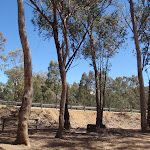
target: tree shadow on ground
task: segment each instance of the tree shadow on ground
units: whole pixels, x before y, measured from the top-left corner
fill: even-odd
[[[69,149],[76,150],[85,150],[83,149],[92,150],[106,150],[104,149],[111,150],[113,149],[118,150],[141,150],[139,149],[149,150],[150,148],[150,133],[143,133],[139,130],[120,129],[116,128],[108,129],[101,129],[96,133],[92,132],[90,133],[86,133],[86,129],[76,129],[66,130],[64,131],[64,135],[62,139],[54,138],[56,134],[57,128],[47,127],[48,128],[44,128],[38,129],[37,133],[34,132],[34,130],[29,130],[29,135],[31,142],[31,149],[39,150],[44,149],[60,150],[58,149],[67,150],[71,150]],[[3,133],[0,134],[0,143],[7,144],[11,144],[15,141],[16,135],[16,131],[12,129],[13,130],[7,130]]]
[[[53,139],[53,142],[50,141],[50,142],[43,146],[46,147],[44,148],[48,147],[56,149],[64,149],[62,148],[68,149],[72,149],[76,150],[81,149],[98,150],[103,149],[110,149],[123,150],[128,149],[133,150],[137,149],[137,145],[138,147],[138,149],[150,149],[150,143],[149,145],[150,139],[146,139],[149,135],[149,133],[143,133],[139,130],[111,129],[103,129],[97,133],[89,133],[77,132],[77,135],[75,131],[71,132],[68,131],[64,133],[64,138],[62,139]]]

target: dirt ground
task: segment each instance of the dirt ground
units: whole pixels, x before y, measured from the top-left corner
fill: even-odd
[[[39,120],[38,132],[36,134],[34,129],[29,128],[29,135],[31,143],[31,148],[23,145],[12,145],[16,138],[16,127],[8,127],[4,130],[3,134],[0,130],[0,150],[45,150],[49,149],[54,150],[85,150],[83,149],[92,150],[146,150],[150,150],[150,133],[142,133],[140,130],[140,114],[132,113],[122,113],[104,112],[104,123],[107,128],[99,130],[98,133],[90,132],[92,133],[86,133],[86,127],[88,123],[94,124],[96,120],[96,112],[90,111],[76,111],[70,110],[70,117],[71,125],[72,129],[68,131],[64,131],[64,135],[62,139],[54,138],[56,134],[58,122],[58,118],[59,112],[57,109],[37,108],[32,108],[30,118],[38,118]],[[11,115],[13,115],[18,109],[14,107],[4,107],[4,106],[0,108],[0,117]]]

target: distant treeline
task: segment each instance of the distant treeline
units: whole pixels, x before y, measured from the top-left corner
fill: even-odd
[[[140,98],[139,91],[139,86],[138,77],[133,75],[131,76],[133,77],[117,77],[116,79],[110,78],[112,77],[107,77],[106,88],[106,102],[105,107],[109,108],[132,109],[140,109],[139,98]],[[42,71],[33,74],[33,87],[34,91],[33,102],[39,102],[52,104],[59,104],[60,100],[61,90],[61,82],[59,73],[58,64],[57,62],[51,61],[48,68],[48,72],[42,72]],[[68,89],[69,105],[96,106],[95,93],[95,88],[94,75],[93,71],[89,71],[89,74],[83,73],[79,84],[75,82],[71,85],[68,82]],[[23,95],[24,87],[24,83],[23,68],[19,67],[13,67],[12,69],[4,71],[8,77],[8,80],[6,84],[0,83],[0,99],[6,100],[10,100],[21,101],[21,99]],[[146,97],[148,100],[148,87],[145,87]],[[103,86],[103,80],[102,82],[102,88]]]

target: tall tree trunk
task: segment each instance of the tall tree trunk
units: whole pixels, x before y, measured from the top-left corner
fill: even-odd
[[[100,99],[99,97],[100,105],[100,127],[104,125],[102,125],[103,118],[103,114],[102,101],[102,70],[101,57],[102,57],[100,53],[100,66],[99,79],[99,90],[100,88],[99,93],[99,95]]]
[[[99,127],[101,126],[101,109],[100,100],[99,91],[98,84],[99,86],[98,77],[98,71],[96,65],[95,56],[92,56],[93,63],[95,74],[95,80],[96,94],[96,101],[97,115],[96,122],[96,126]]]
[[[19,144],[24,144],[29,146],[30,144],[28,134],[28,123],[31,107],[33,95],[33,91],[32,74],[32,70],[31,55],[29,46],[26,33],[25,24],[24,7],[23,0],[17,0],[18,6],[18,18],[19,32],[22,46],[24,55],[24,94],[22,100],[22,104],[19,111],[19,116],[18,127],[16,143]]]
[[[101,126],[101,109],[99,96],[98,85],[98,71],[95,71],[95,79],[96,93],[96,102],[97,108],[96,106],[97,110],[97,115],[96,122],[96,126],[99,127]]]
[[[66,96],[66,91],[67,87],[66,86],[66,78],[65,65],[66,61],[67,60],[63,59],[61,50],[60,45],[60,44],[58,36],[58,31],[57,14],[57,2],[53,0],[52,3],[53,1],[53,11],[54,17],[53,21],[54,20],[52,28],[53,28],[54,37],[57,53],[57,54],[59,65],[60,74],[62,83],[62,88],[61,99],[60,104],[59,121],[59,125],[58,130],[55,137],[58,138],[62,138],[62,136],[64,128],[64,112],[65,108]]]
[[[149,81],[149,89],[148,102],[148,111],[147,118],[148,126],[150,126],[150,79]]]
[[[96,125],[98,127],[102,126],[101,125],[101,110],[99,97],[99,93],[98,89],[99,91],[98,84],[98,73],[95,61],[93,61],[95,74],[95,80],[96,94],[96,106],[97,110],[96,108],[97,112]]]
[[[14,82],[15,87],[14,100],[17,101],[17,87],[16,89],[17,85],[16,80],[15,78],[15,84]]]
[[[65,110],[64,118],[65,122],[64,124],[64,128],[68,130],[71,128],[70,123],[69,115],[68,106],[68,88],[67,86],[66,97]]]
[[[62,89],[60,105],[59,123],[58,131],[57,132],[55,137],[57,138],[61,138],[62,136],[63,131],[64,127],[64,114],[66,98],[66,78],[65,65],[68,54],[69,49],[68,48],[68,43],[67,26],[66,21],[63,21],[67,18],[63,19],[63,16],[61,12],[59,13],[61,21],[62,21],[63,30],[62,35],[63,33],[64,42],[62,39],[62,46],[60,46],[60,43],[58,33],[58,23],[57,19],[58,19],[57,13],[59,5],[58,6],[59,2],[55,0],[53,0],[51,1],[53,12],[53,22],[51,22],[47,16],[41,11],[37,4],[32,0],[29,1],[35,6],[37,10],[42,16],[49,24],[52,28],[53,30],[53,34],[56,47],[58,60],[59,64],[59,68],[62,84]],[[62,3],[63,6],[63,1],[61,1]],[[64,49],[65,46],[65,51]]]
[[[61,95],[60,108],[59,121],[59,125],[58,130],[55,137],[58,138],[62,138],[62,136],[64,128],[64,113],[65,109],[66,95],[66,89],[67,91],[66,82],[66,76],[65,71],[64,69],[64,74],[60,75],[62,76],[62,91]],[[65,70],[65,65],[64,68]]]
[[[91,41],[91,47],[92,61],[94,69],[95,75],[95,81],[96,95],[96,107],[97,113],[96,122],[96,126],[99,127],[101,126],[101,107],[100,100],[99,89],[98,84],[99,86],[98,77],[98,72],[96,64],[96,57],[95,59],[96,56],[95,55],[94,44],[92,30],[92,26],[91,29],[91,34],[89,34]]]
[[[140,87],[140,100],[141,116],[141,127],[142,131],[143,131],[147,130],[147,126],[146,113],[146,106],[145,95],[144,86],[143,77],[142,70],[141,57],[141,53],[139,43],[138,37],[137,26],[134,14],[134,9],[133,2],[134,1],[130,0],[130,11],[132,20],[133,30],[135,43],[137,55],[137,62],[138,72],[138,76]]]
[[[105,94],[106,88],[107,75],[108,65],[108,59],[109,59],[107,56],[106,66],[105,75],[103,89],[103,104],[101,110],[101,127],[104,127],[103,122],[103,111],[105,106],[106,98]]]

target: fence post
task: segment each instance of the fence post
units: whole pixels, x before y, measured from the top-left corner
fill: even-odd
[[[41,105],[41,110],[43,108],[42,103],[41,101],[40,107]]]
[[[57,102],[56,104],[56,110],[58,107]]]
[[[86,106],[84,104],[84,112],[86,110]]]

